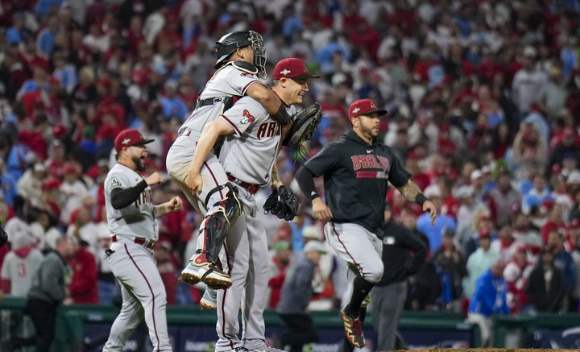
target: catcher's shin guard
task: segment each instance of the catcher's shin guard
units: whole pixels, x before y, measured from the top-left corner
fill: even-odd
[[[226,197],[212,207],[214,210],[210,213],[206,214],[201,227],[200,234],[204,239],[204,247],[202,251],[205,255],[207,261],[214,264],[218,263],[218,256],[228,231],[235,222],[241,213],[242,209],[242,205],[237,194],[237,188],[228,182],[223,188],[228,190]]]

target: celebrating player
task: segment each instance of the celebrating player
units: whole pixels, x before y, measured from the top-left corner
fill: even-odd
[[[107,259],[115,276],[120,283],[123,301],[121,310],[114,322],[103,352],[122,351],[133,330],[145,319],[154,351],[171,351],[166,323],[166,294],[164,285],[156,266],[153,254],[153,249],[158,238],[158,227],[156,219],[170,212],[181,210],[183,205],[180,197],[174,197],[168,202],[154,206],[152,202],[151,187],[162,182],[162,178],[157,172],[144,179],[138,172],[145,170],[145,160],[147,156],[147,144],[154,140],[145,140],[138,130],[123,130],[116,138],[114,144],[117,163],[109,172],[105,181],[105,193],[107,220],[112,237],[111,249],[107,251]]]
[[[349,108],[349,115],[353,128],[342,136],[340,140],[327,145],[315,156],[306,162],[296,175],[296,179],[303,193],[312,200],[312,208],[316,218],[323,221],[328,221],[324,229],[327,240],[340,257],[347,261],[356,274],[352,287],[350,302],[342,309],[341,314],[347,338],[353,346],[361,348],[365,344],[359,312],[362,303],[375,283],[379,282],[383,273],[383,264],[381,258],[381,242],[377,235],[383,220],[383,210],[389,181],[409,200],[422,205],[424,211],[429,211],[433,224],[436,217],[436,209],[433,203],[427,199],[410,179],[411,175],[403,167],[390,148],[378,142],[380,116],[386,114],[385,110],[378,109],[370,99],[363,99],[353,102]],[[327,206],[316,192],[313,178],[323,176]]]
[[[263,40],[258,33],[250,31],[228,33],[217,42],[214,49],[217,57],[215,67],[217,71],[209,81],[201,94],[195,110],[180,128],[178,137],[168,152],[166,163],[168,172],[172,178],[181,188],[190,202],[205,218],[200,227],[199,251],[192,257],[181,274],[180,280],[192,284],[202,281],[212,288],[227,288],[232,284],[229,275],[219,269],[218,256],[226,234],[241,212],[241,204],[237,196],[215,154],[208,151],[215,146],[209,145],[204,153],[207,157],[196,171],[197,175],[192,174],[192,159],[205,126],[219,116],[232,105],[234,100],[244,96],[252,97],[263,106],[273,119],[284,125],[288,125],[292,120],[277,95],[259,81],[258,77],[266,78],[265,69],[266,58]]]
[[[192,164],[194,174],[200,170],[202,163],[219,136],[227,136],[226,140],[221,148],[219,160],[229,179],[239,191],[239,199],[244,205],[242,214],[230,230],[225,242],[224,262],[232,279],[232,285],[227,291],[219,290],[217,297],[218,315],[216,351],[230,351],[239,347],[251,351],[262,351],[273,350],[265,345],[263,314],[266,303],[267,284],[269,279],[267,237],[263,225],[256,217],[258,209],[254,196],[259,188],[271,182],[271,176],[281,138],[281,125],[270,117],[264,108],[254,98],[244,97],[217,119],[207,125],[196,149]],[[315,76],[310,73],[301,59],[289,58],[280,61],[274,69],[274,81],[273,90],[290,110],[290,105],[302,103],[304,93],[308,91],[308,79]],[[244,331],[242,341],[238,336],[239,329],[238,314],[242,297]],[[293,218],[293,214],[285,219]]]

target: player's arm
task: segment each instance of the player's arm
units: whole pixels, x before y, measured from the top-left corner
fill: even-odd
[[[246,90],[246,95],[250,96],[259,102],[266,110],[272,119],[280,123],[285,126],[290,124],[292,120],[285,107],[282,103],[280,99],[273,91],[262,84],[253,84]]]
[[[111,190],[111,204],[114,209],[118,210],[126,207],[134,203],[138,199],[140,195],[148,186],[152,186],[161,183],[162,180],[160,174],[156,172],[132,187],[124,188],[120,187],[116,187]]]
[[[177,196],[174,196],[170,201],[157,205],[154,208],[155,216],[157,217],[161,217],[165,215],[170,212],[177,211],[183,209],[183,203],[181,198]]]
[[[323,221],[328,221],[332,219],[332,213],[330,209],[322,200],[316,191],[314,181],[315,175],[307,166],[302,166],[298,171],[295,176],[297,182],[304,195],[310,199],[312,203],[313,212],[316,218]]]
[[[416,184],[409,179],[403,186],[397,188],[399,191],[408,201],[413,202],[422,206],[423,211],[428,211],[431,217],[431,222],[433,226],[437,215],[437,211],[435,205],[424,195]]]
[[[191,161],[186,182],[193,193],[201,192],[202,184],[200,173],[201,168],[215,144],[219,136],[234,134],[235,130],[234,127],[226,122],[223,118],[217,118],[205,126],[203,130]]]

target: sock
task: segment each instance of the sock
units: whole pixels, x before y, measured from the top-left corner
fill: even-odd
[[[348,316],[355,318],[359,316],[359,311],[361,307],[362,303],[374,285],[374,284],[364,279],[363,277],[357,276],[354,280],[353,288],[353,292],[348,306],[345,312]]]

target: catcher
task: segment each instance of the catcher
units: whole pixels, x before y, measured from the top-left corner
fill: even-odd
[[[261,187],[269,183],[274,190],[265,205],[267,210],[286,220],[291,220],[295,215],[299,202],[297,196],[280,183],[274,165],[282,138],[282,125],[273,119],[257,101],[250,97],[244,97],[219,117],[205,126],[194,155],[188,179],[192,192],[197,192],[203,186],[199,171],[203,162],[220,136],[227,137],[219,152],[219,161],[238,193],[238,198],[243,205],[243,212],[231,227],[225,240],[225,248],[220,257],[232,281],[232,286],[226,291],[220,290],[217,294],[218,315],[216,351],[229,351],[241,347],[251,351],[271,350],[265,344],[263,314],[266,302],[267,283],[269,278],[267,237],[263,225],[256,217],[258,209],[254,195]],[[272,90],[279,96],[289,111],[295,108],[290,105],[302,103],[304,94],[308,91],[308,81],[312,76],[301,59],[287,58],[279,62],[274,69]],[[316,126],[297,120],[292,131],[306,133],[300,137],[292,135],[287,136],[288,143],[306,138]],[[320,107],[316,104],[295,116],[312,121],[320,121]],[[239,339],[238,314],[241,303],[243,308],[243,340]]]

